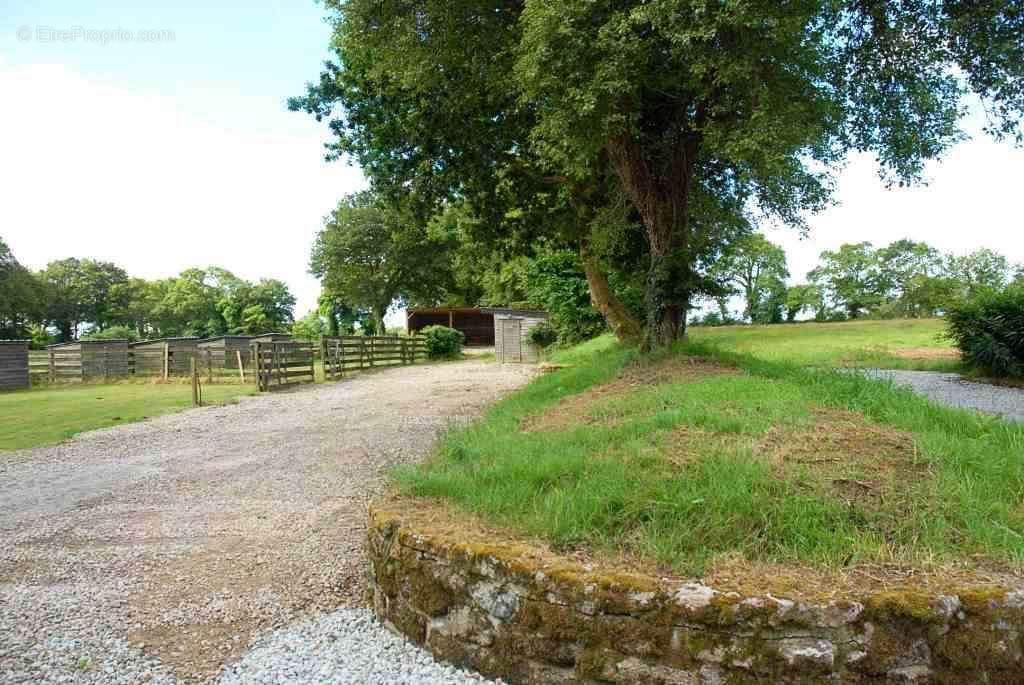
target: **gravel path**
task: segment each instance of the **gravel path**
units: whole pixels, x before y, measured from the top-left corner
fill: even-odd
[[[387,468],[424,457],[441,428],[474,417],[483,405],[529,380],[530,368],[469,361],[392,369],[295,392],[245,399],[237,405],[199,409],[82,435],[56,447],[0,454],[0,683],[154,683],[205,682],[476,683],[481,679],[440,665],[370,621],[362,607],[365,506]]]
[[[888,379],[899,385],[904,385],[936,402],[950,406],[974,410],[1003,417],[1010,420],[1024,422],[1024,389],[967,381],[957,374],[940,372],[893,370],[884,370],[876,369],[869,372],[881,378]]]

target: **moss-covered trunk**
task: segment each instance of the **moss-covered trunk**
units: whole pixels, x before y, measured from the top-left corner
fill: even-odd
[[[643,221],[650,254],[650,261],[646,289],[646,322],[643,341],[645,349],[651,350],[667,346],[685,335],[689,296],[683,276],[693,258],[690,253],[689,232],[690,193],[698,146],[698,138],[681,136],[674,143],[666,141],[665,161],[654,162],[645,156],[645,151],[633,135],[625,133],[611,140],[608,150],[612,166]]]
[[[592,304],[602,314],[610,328],[620,341],[631,344],[639,342],[642,335],[642,326],[629,310],[615,295],[611,288],[606,274],[597,260],[589,251],[586,239],[580,241],[580,255],[587,281]]]

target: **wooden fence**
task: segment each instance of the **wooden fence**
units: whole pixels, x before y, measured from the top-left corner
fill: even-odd
[[[253,342],[251,349],[251,357],[254,362],[256,383],[259,391],[274,391],[284,389],[298,384],[315,382],[315,347],[313,343],[293,341],[283,342]]]
[[[411,364],[426,356],[426,343],[422,338],[416,337],[378,336],[343,336],[341,337],[324,337],[321,341],[320,351],[326,377],[332,379],[342,377],[346,371],[401,364]]]
[[[28,388],[30,381],[28,348],[30,342],[23,340],[0,340],[0,390],[10,390]]]

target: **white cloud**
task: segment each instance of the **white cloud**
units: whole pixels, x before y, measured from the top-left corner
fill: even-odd
[[[299,299],[298,316],[314,305],[320,286],[306,271],[310,246],[323,218],[342,195],[364,185],[359,169],[322,162],[324,127],[309,119],[307,135],[240,133],[183,113],[166,97],[125,90],[57,65],[5,66],[0,62],[0,88],[6,104],[0,111],[0,233],[21,261],[35,269],[64,256],[86,256],[114,261],[134,275],[150,278],[170,276],[192,266],[220,265],[246,278],[275,277],[286,281]],[[281,116],[304,117],[282,111]]]
[[[1013,262],[1024,262],[1024,215],[1021,179],[1024,175],[1024,151],[979,135],[974,139],[956,146],[946,157],[928,165],[928,185],[908,188],[886,189],[878,177],[873,159],[865,155],[854,157],[840,178],[837,195],[838,205],[810,219],[811,230],[806,240],[790,229],[769,229],[766,236],[786,249],[793,281],[804,281],[807,272],[815,266],[821,251],[835,248],[843,243],[869,241],[879,247],[904,237],[927,242],[945,252],[965,254],[981,247],[991,248],[1007,256]]]
[[[187,113],[168,97],[129,90],[58,65],[15,66],[0,59],[0,87],[5,103],[0,112],[0,233],[21,261],[36,269],[55,259],[81,255],[115,261],[134,275],[152,278],[170,276],[190,266],[221,265],[246,278],[275,277],[287,281],[299,299],[298,316],[313,306],[320,287],[306,272],[310,245],[326,214],[343,194],[364,186],[359,169],[321,161],[326,128],[301,114],[260,111],[237,127],[209,123],[193,110]],[[998,250],[1017,262],[1024,262],[1024,214],[1021,210],[1024,152],[980,137],[956,147],[944,160],[929,166],[930,186],[887,191],[877,178],[871,159],[855,157],[839,180],[839,206],[812,218],[810,238],[803,240],[790,229],[770,229],[767,236],[787,248],[793,281],[802,281],[822,250],[865,239],[880,245],[904,237],[927,241],[942,250],[965,253],[983,245]],[[252,133],[259,121],[275,130]],[[403,315],[399,310],[388,321],[399,326]],[[252,97],[254,105],[268,100]]]

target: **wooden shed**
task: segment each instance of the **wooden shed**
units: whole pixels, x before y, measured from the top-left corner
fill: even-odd
[[[203,364],[209,363],[213,369],[237,371],[239,355],[241,358],[243,367],[248,367],[250,362],[250,342],[254,339],[249,336],[221,336],[199,341],[197,347]]]
[[[0,340],[0,391],[21,389],[30,387],[29,370],[29,340]]]
[[[196,337],[169,337],[137,342],[131,345],[134,373],[140,376],[164,376],[166,364],[166,375],[188,375],[191,371],[191,358],[198,353],[198,344],[201,339]]]
[[[50,361],[51,379],[56,380],[90,380],[129,376],[129,342],[126,338],[109,340],[79,341],[48,346]]]
[[[293,340],[293,336],[291,334],[281,333],[266,333],[250,337],[249,342],[252,343],[285,342],[289,342]]]
[[[498,361],[503,363],[514,362],[538,362],[541,350],[529,340],[529,331],[537,324],[548,319],[548,315],[545,311],[501,308],[488,308],[494,319],[495,354]]]
[[[463,332],[466,346],[478,346],[489,347],[495,345],[495,332],[494,315],[488,309],[474,308],[407,308],[407,332],[411,335],[417,334],[425,327],[436,325],[446,326]]]

